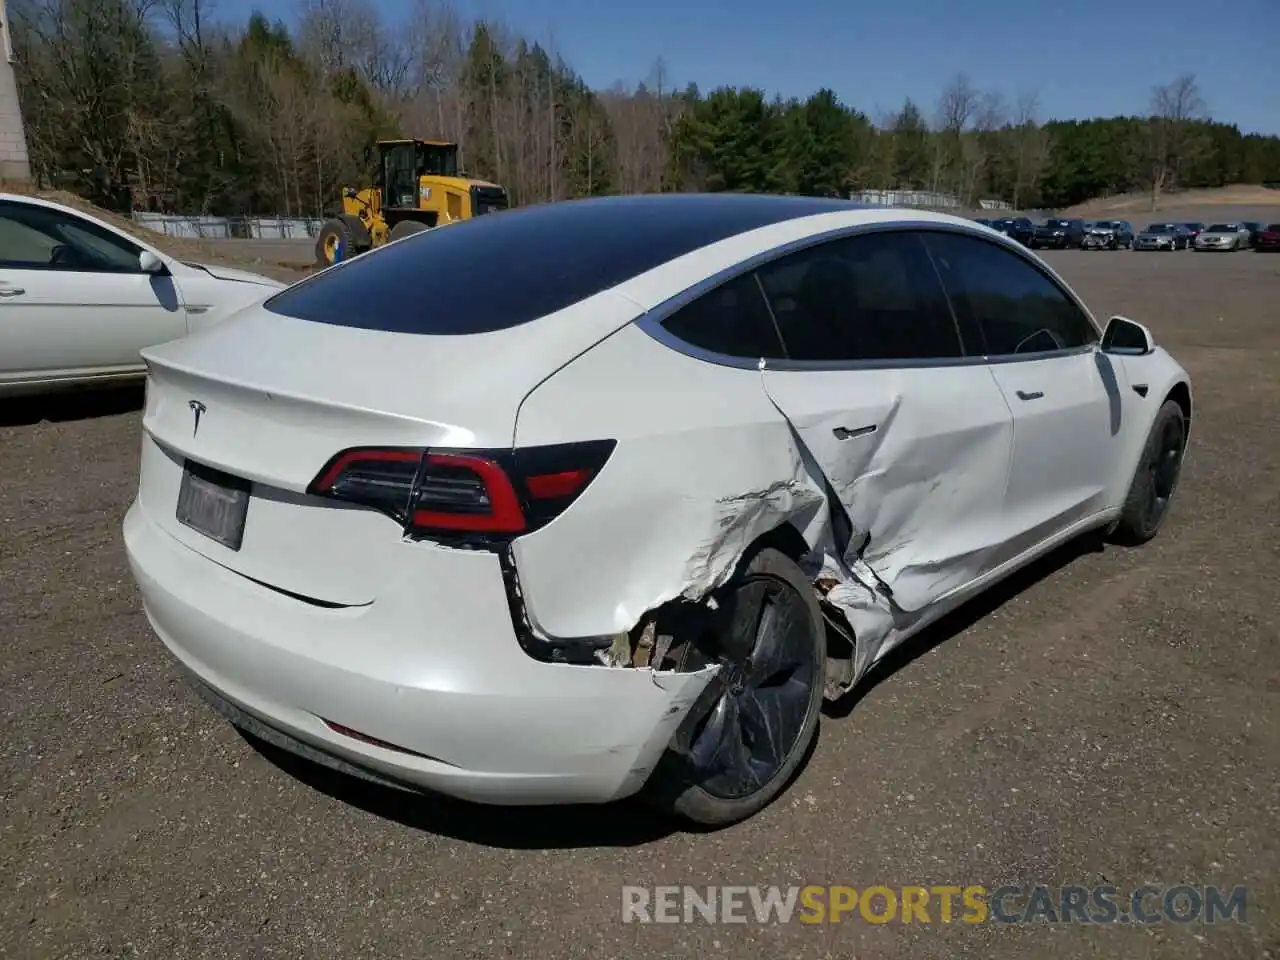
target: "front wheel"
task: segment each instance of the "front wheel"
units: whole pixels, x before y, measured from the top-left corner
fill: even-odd
[[[354,255],[352,231],[346,222],[340,218],[331,218],[323,223],[318,233],[315,248],[317,266],[324,268],[330,266],[342,258]]]
[[[1136,546],[1151,540],[1158,532],[1168,511],[1180,474],[1187,438],[1186,419],[1181,407],[1174,400],[1166,400],[1153,422],[1122,510],[1121,516],[1112,534],[1113,539],[1119,543]]]
[[[767,548],[758,551],[717,596],[717,609],[696,636],[676,637],[675,669],[686,673],[717,663],[720,668],[682,722],[643,792],[651,803],[701,825],[722,826],[741,821],[767,806],[785,787],[808,753],[816,735],[825,681],[826,647],[825,626],[814,588],[796,563],[778,550]]]

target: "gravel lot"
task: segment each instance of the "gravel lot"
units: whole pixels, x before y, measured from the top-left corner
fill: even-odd
[[[0,678],[0,955],[6,957],[839,957],[1280,957],[1280,672],[1275,655],[1280,626],[1280,256],[1061,252],[1048,255],[1103,318],[1119,312],[1147,322],[1192,372],[1197,406],[1188,465],[1167,529],[1145,549],[1067,549],[923,638],[825,719],[813,759],[782,800],[750,822],[715,834],[675,833],[631,805],[573,810],[496,810],[408,797],[338,778],[250,744],[188,692],[145,622],[124,558],[119,525],[136,487],[139,394],[133,392],[0,406],[0,622],[6,626]],[[1005,884],[1248,885],[1248,924],[1085,926],[866,923],[855,915],[839,925],[622,924],[622,884]]]

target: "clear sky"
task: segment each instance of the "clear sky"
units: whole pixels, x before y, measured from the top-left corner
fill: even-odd
[[[451,0],[459,14],[500,20],[531,38],[549,42],[594,88],[643,79],[655,58],[662,56],[674,86],[754,85],[785,96],[803,96],[824,85],[833,88],[843,101],[877,118],[910,96],[929,111],[948,78],[962,70],[982,89],[1000,89],[1010,101],[1021,92],[1038,92],[1043,119],[1147,112],[1152,86],[1194,71],[1210,114],[1247,132],[1280,133],[1280,0],[718,0]],[[292,23],[298,0],[215,0],[215,11],[221,19],[240,19],[256,8]],[[403,18],[415,0],[376,0],[389,22]]]

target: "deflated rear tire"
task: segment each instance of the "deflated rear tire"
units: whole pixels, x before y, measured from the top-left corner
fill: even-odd
[[[822,614],[811,583],[794,561],[773,548],[757,551],[716,597],[718,607],[697,635],[675,640],[682,645],[673,668],[690,672],[718,662],[721,668],[685,717],[642,793],[646,800],[671,813],[705,826],[724,826],[748,818],[769,804],[786,786],[805,759],[815,739],[825,682],[826,640]]]
[[[1181,407],[1174,400],[1167,400],[1158,412],[1141,455],[1119,520],[1111,535],[1114,541],[1121,544],[1136,546],[1151,540],[1158,532],[1168,511],[1179,478],[1186,445],[1187,423]]]

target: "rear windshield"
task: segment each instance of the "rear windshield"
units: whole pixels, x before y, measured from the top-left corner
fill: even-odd
[[[1274,223],[1266,225],[1265,232],[1273,232],[1280,233],[1280,223]]]
[[[693,250],[752,229],[791,218],[859,207],[849,201],[813,198],[723,194],[667,195],[601,198],[540,205],[486,215],[417,234],[388,247],[326,271],[268,299],[264,306],[274,313],[315,322],[382,331],[435,335],[474,334],[510,328],[555,312]]]

